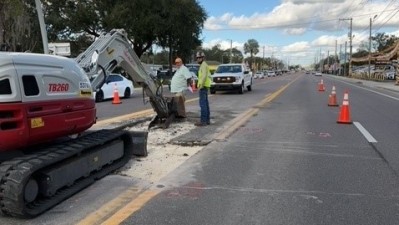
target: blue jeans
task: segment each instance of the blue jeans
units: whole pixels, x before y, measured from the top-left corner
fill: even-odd
[[[201,123],[210,123],[210,113],[208,97],[208,90],[207,88],[203,88],[199,90],[199,105],[201,109]]]

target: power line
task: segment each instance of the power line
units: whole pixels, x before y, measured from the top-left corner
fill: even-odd
[[[229,28],[211,29],[206,29],[206,28],[203,30],[214,31],[221,31],[240,30],[260,30],[270,28],[280,28],[296,26],[313,24],[318,23],[325,23],[334,21],[338,20],[336,18],[332,19],[315,21],[312,21],[300,23],[292,23],[271,25],[261,24],[256,24],[258,25],[257,27],[253,27],[245,25],[240,25],[234,26],[237,28]],[[374,12],[365,14],[361,14],[352,16],[353,17],[364,17],[379,13],[383,11],[377,11],[379,12]],[[305,17],[307,18],[302,18],[305,19],[310,19],[315,17]],[[391,10],[387,10],[387,12],[397,10],[395,9]]]
[[[387,8],[391,6],[394,2],[396,0],[391,0],[390,3],[387,4],[387,5],[382,12],[378,15],[377,14],[377,19],[376,17],[375,21],[379,19],[379,16],[383,14]]]
[[[350,5],[347,9],[342,15],[345,16],[345,15],[349,10],[352,6],[355,1],[353,0],[352,1]],[[348,17],[350,17],[349,15]],[[359,3],[359,5],[360,5],[360,4]]]
[[[396,0],[391,0],[385,7],[378,15],[374,16],[375,18],[373,22],[378,21],[376,20],[380,19],[381,15],[387,11],[388,12],[392,12],[397,9],[387,10],[392,4]],[[365,27],[360,33],[359,31],[359,36],[360,36],[364,35],[362,34],[369,31],[369,27]]]
[[[389,21],[399,12],[399,7],[396,8],[397,11],[387,20],[382,24],[380,24],[382,25],[378,27],[373,33],[374,34],[380,29]]]

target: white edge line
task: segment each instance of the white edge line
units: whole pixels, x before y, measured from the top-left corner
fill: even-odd
[[[377,141],[363,126],[358,122],[354,122],[354,124],[367,140],[368,142],[373,143],[377,143]]]
[[[374,91],[376,90],[372,90],[368,88],[365,88],[369,86],[364,87],[356,85],[350,82],[343,80],[336,79],[334,80],[338,80],[343,83],[347,84],[351,86],[356,87],[360,89],[366,90],[373,93],[386,97],[399,101],[399,98],[394,97],[380,92]],[[377,86],[377,88],[382,88],[378,86]]]

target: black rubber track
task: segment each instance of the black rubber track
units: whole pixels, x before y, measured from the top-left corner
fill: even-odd
[[[128,131],[116,129],[100,130],[86,135],[77,139],[45,148],[39,152],[11,160],[0,164],[0,211],[5,215],[23,218],[32,218],[44,212],[93,183],[96,180],[125,165],[133,156],[132,137]],[[73,185],[59,189],[56,194],[51,197],[46,197],[39,195],[32,203],[26,203],[24,199],[24,187],[32,175],[45,168],[56,164],[61,161],[88,151],[117,139],[124,141],[124,157],[116,161],[109,165],[104,166],[100,171],[94,171],[88,176],[75,181]]]

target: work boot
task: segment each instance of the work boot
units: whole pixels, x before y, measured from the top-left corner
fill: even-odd
[[[196,126],[206,126],[207,124],[208,123],[197,122],[193,124]]]

